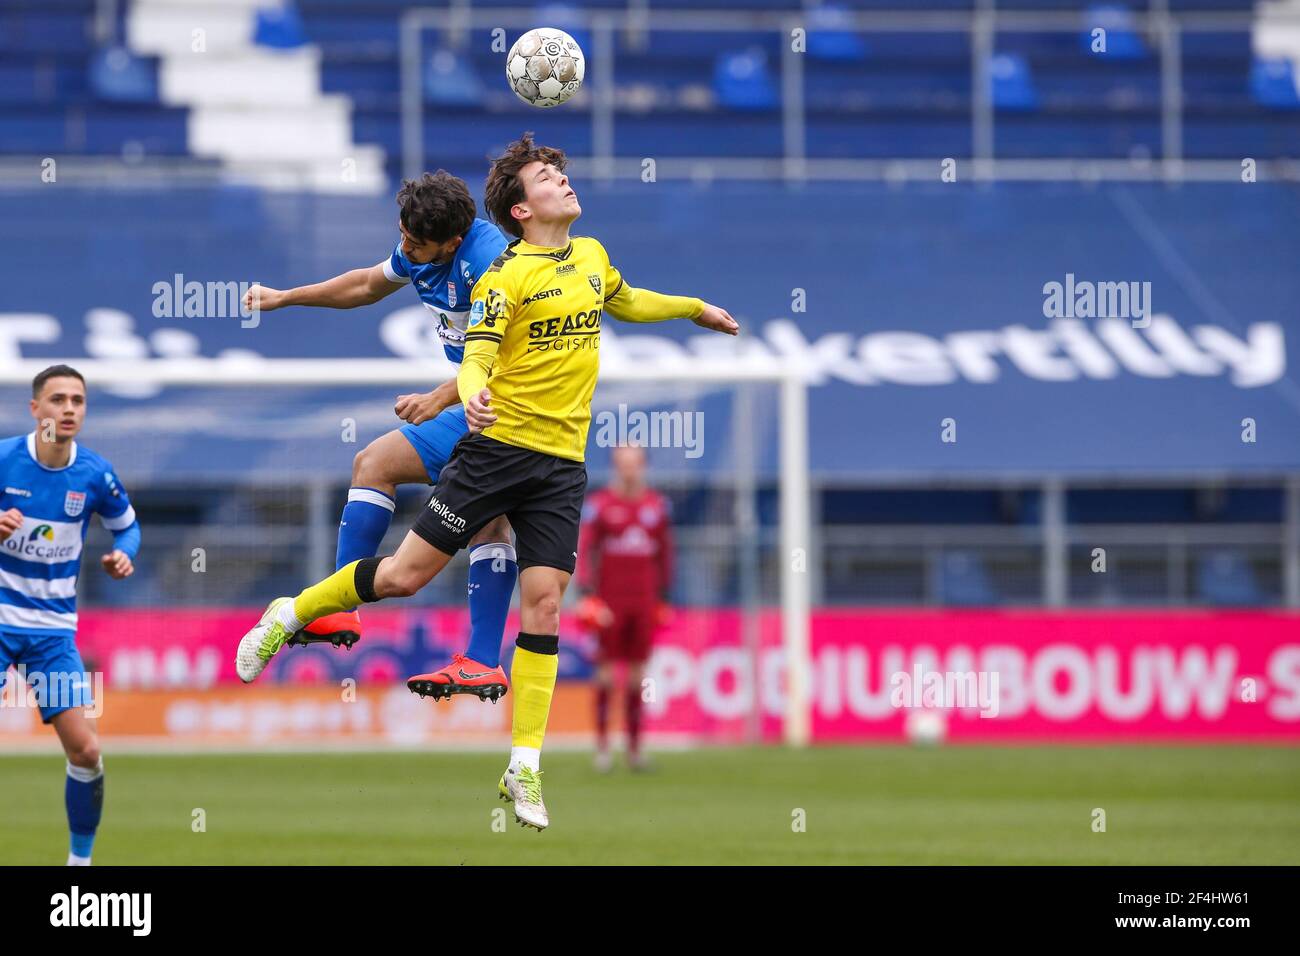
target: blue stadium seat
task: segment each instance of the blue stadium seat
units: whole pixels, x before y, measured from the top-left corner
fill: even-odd
[[[777,108],[779,101],[775,85],[767,65],[766,57],[761,50],[750,49],[744,52],[721,54],[715,63],[714,89],[718,104],[727,108],[745,110],[765,110]]]
[[[290,49],[300,47],[307,42],[301,16],[291,0],[285,0],[280,8],[270,7],[259,9],[256,13],[254,35],[254,42],[259,45],[279,49]]]
[[[1297,90],[1294,66],[1291,61],[1280,59],[1256,59],[1252,65],[1250,79],[1251,92],[1256,102],[1267,107],[1285,109],[1300,109],[1300,91]]]
[[[852,30],[847,19],[849,12],[847,8],[838,4],[826,4],[808,11],[807,55],[811,58],[825,60],[854,62],[864,60],[868,51],[862,35]]]
[[[961,551],[944,552],[938,563],[936,597],[941,604],[951,606],[990,606],[1000,603],[1000,598],[979,555],[973,552]]]
[[[1019,54],[1000,53],[994,55],[989,64],[989,79],[993,104],[995,108],[1003,110],[1036,110],[1040,104],[1027,60]]]
[[[112,47],[97,52],[91,60],[89,69],[90,85],[95,96],[105,101],[135,103],[153,103],[158,101],[158,89],[156,63],[134,56],[124,48]]]
[[[1082,52],[1098,57],[1127,59],[1141,59],[1148,55],[1147,47],[1136,28],[1132,11],[1126,6],[1115,4],[1096,4],[1088,8],[1085,15],[1086,26],[1080,37]],[[1104,51],[1094,50],[1093,30],[1098,28],[1104,30]]]
[[[447,106],[477,106],[483,101],[483,89],[477,74],[464,59],[450,50],[441,49],[434,52],[427,61],[423,81],[425,102]]]
[[[1265,598],[1249,562],[1243,553],[1233,550],[1223,550],[1209,553],[1197,562],[1197,591],[1200,598],[1210,604],[1224,606],[1247,606],[1265,603]]]
[[[22,55],[10,54],[0,65],[0,103],[30,104],[35,103],[60,103],[88,97],[89,79],[84,59],[79,56],[63,56],[47,54]]]

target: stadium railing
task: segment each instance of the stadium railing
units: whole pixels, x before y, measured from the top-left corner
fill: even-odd
[[[1095,12],[1003,10],[991,5],[971,11],[844,11],[837,14],[835,30],[869,33],[955,33],[968,37],[970,51],[969,153],[952,159],[969,163],[975,179],[1024,180],[1241,180],[1241,159],[1185,159],[1184,36],[1253,32],[1264,13],[1158,9],[1124,16],[1123,31],[1155,38],[1160,80],[1160,136],[1158,157],[1052,159],[999,157],[996,149],[998,114],[990,82],[998,35],[1082,35]],[[574,158],[580,170],[598,178],[640,176],[643,159],[616,155],[614,75],[617,68],[616,33],[764,31],[772,33],[780,46],[779,101],[782,146],[779,158],[665,156],[656,162],[656,175],[670,178],[817,179],[936,179],[937,158],[814,158],[808,156],[804,58],[791,41],[795,33],[805,35],[809,28],[807,11],[665,10],[636,8],[625,12],[593,11],[582,21],[592,36],[586,92],[590,98],[591,156]],[[401,123],[403,176],[416,176],[426,166],[425,107],[421,77],[425,31],[443,30],[452,46],[466,43],[471,31],[506,26],[523,29],[535,24],[537,11],[525,8],[478,8],[464,1],[444,7],[408,9],[401,18]],[[1290,160],[1260,161],[1257,165],[1265,178],[1296,179],[1300,171]],[[1267,14],[1270,26],[1300,24],[1300,14],[1272,8]]]

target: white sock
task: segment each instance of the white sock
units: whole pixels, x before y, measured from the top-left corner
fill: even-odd
[[[91,866],[91,857],[81,857],[70,853],[67,862],[66,866]]]
[[[512,746],[509,770],[516,774],[521,766],[525,766],[534,772],[540,772],[540,748]]]
[[[291,634],[303,629],[306,623],[299,620],[295,613],[295,600],[291,598],[278,608],[275,619]]]
[[[67,775],[75,780],[85,783],[92,782],[102,776],[104,772],[103,758],[101,757],[94,768],[84,768],[73,765],[70,761],[66,762]]]

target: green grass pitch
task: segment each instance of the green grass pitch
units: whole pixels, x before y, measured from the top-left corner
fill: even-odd
[[[106,812],[95,852],[96,864],[777,864],[1300,864],[1300,749],[1292,747],[825,747],[799,752],[780,749],[731,749],[659,754],[655,773],[596,775],[586,754],[560,751],[546,755],[544,785],[552,826],[544,833],[520,829],[495,794],[503,759],[498,755],[451,753],[200,755],[171,756],[113,755],[109,744]],[[0,756],[5,821],[0,864],[61,864],[66,856],[62,758],[54,756]],[[1106,833],[1092,832],[1094,807],[1106,812]],[[196,808],[206,815],[206,832],[191,829]],[[801,809],[806,829],[795,832]]]

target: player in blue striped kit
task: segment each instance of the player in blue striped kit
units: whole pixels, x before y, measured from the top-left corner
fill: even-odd
[[[103,767],[95,720],[85,710],[94,704],[88,675],[76,646],[76,587],[89,517],[98,513],[104,526],[114,534],[113,551],[100,557],[103,570],[118,581],[131,575],[141,536],[134,510],[110,463],[75,442],[86,415],[86,389],[82,375],[66,365],[55,365],[36,375],[30,409],[37,426],[31,434],[0,440],[0,685],[7,681],[10,664],[20,669],[35,694],[43,722],[54,726],[67,757],[66,807],[70,833],[69,865],[88,865],[102,811],[104,788]]]

